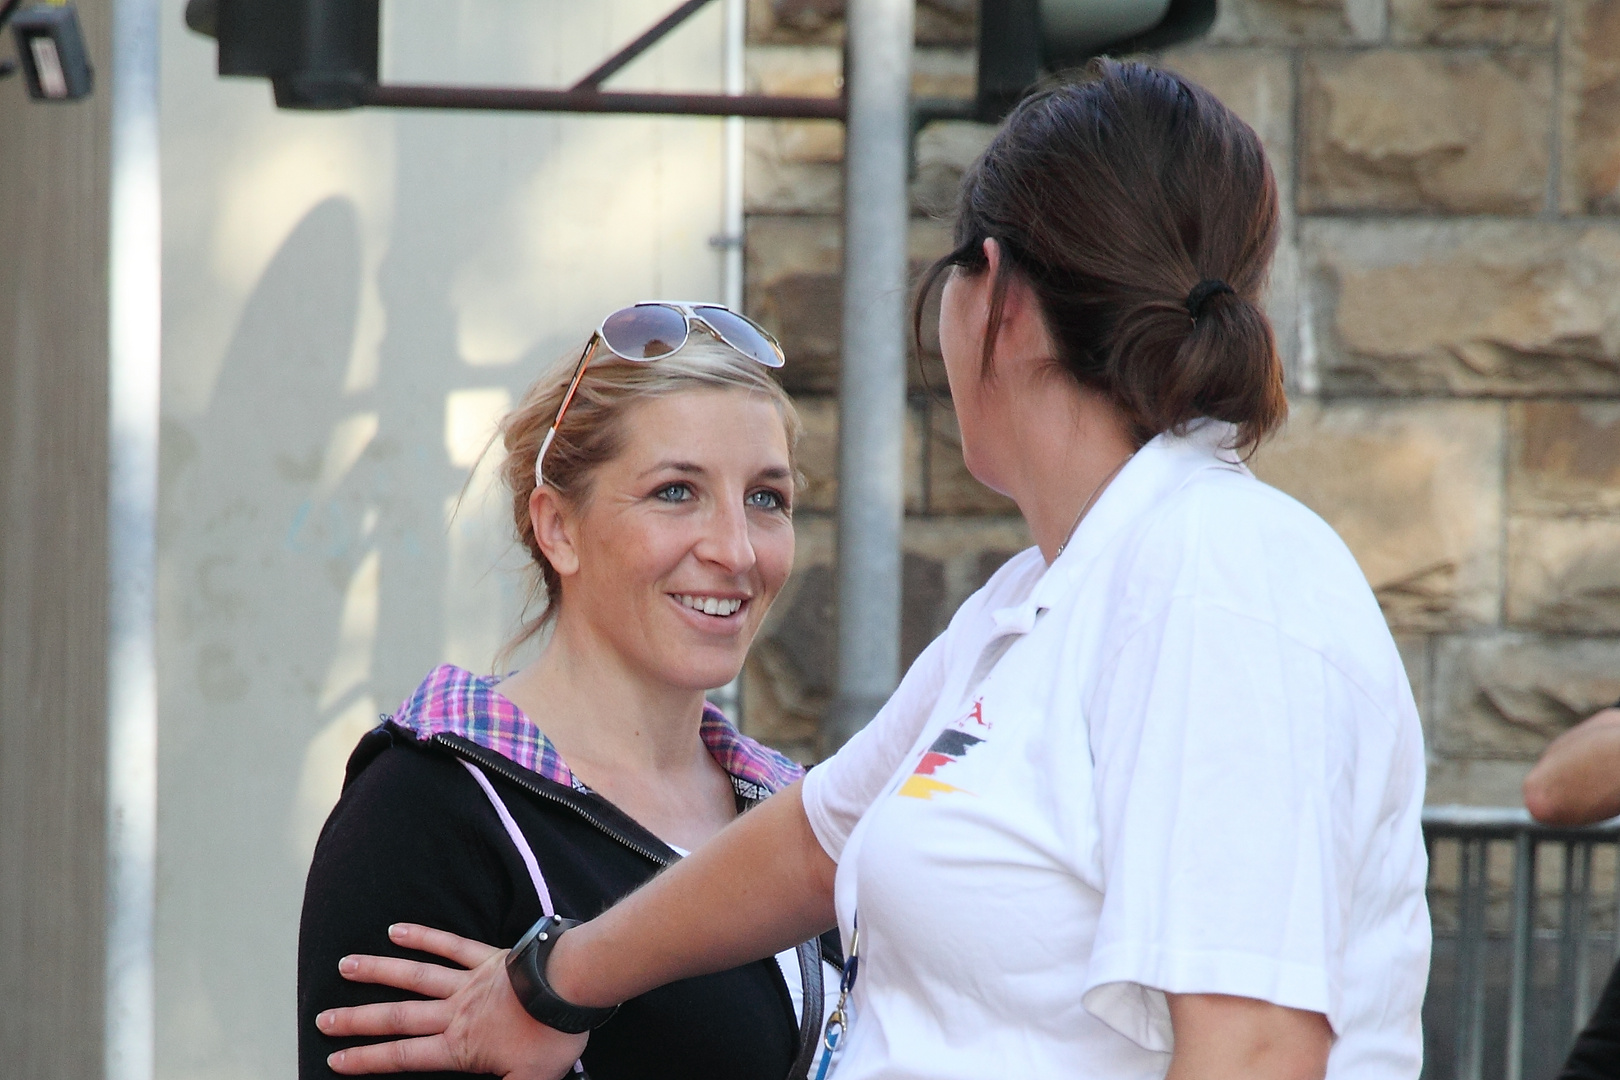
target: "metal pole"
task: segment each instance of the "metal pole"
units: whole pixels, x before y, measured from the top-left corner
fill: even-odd
[[[161,194],[159,170],[159,5],[156,0],[115,0],[112,7],[109,264],[109,595],[107,838],[105,1080],[151,1080],[155,1067],[154,934],[157,777],[157,700],[155,611],[161,332]]]
[[[741,116],[729,116],[723,122],[723,147],[724,191],[721,242],[724,260],[723,283],[723,302],[738,312],[744,309],[744,243],[745,121]],[[746,38],[747,0],[724,0],[724,93],[740,97],[746,91]]]
[[[1591,1013],[1591,1000],[1590,955],[1588,933],[1592,881],[1593,845],[1589,840],[1570,845],[1576,854],[1576,876],[1577,886],[1574,890],[1575,917],[1572,924],[1574,942],[1573,995],[1573,1033],[1578,1034],[1585,1027]]]
[[[739,116],[728,116],[722,122],[722,219],[720,232],[709,241],[722,255],[721,299],[725,305],[740,313],[744,307],[744,242],[745,120]],[[727,95],[742,95],[746,88],[746,0],[724,0],[723,89]],[[730,683],[711,692],[707,697],[739,726],[743,726],[743,672],[739,673]]]
[[[1522,1080],[1524,1073],[1526,1017],[1533,974],[1533,944],[1536,873],[1536,845],[1529,832],[1521,832],[1514,838],[1515,852],[1514,862],[1510,988],[1505,1071],[1505,1080]]]
[[[913,0],[850,0],[847,6],[845,80],[848,107],[845,152],[842,345],[840,398],[838,525],[838,692],[823,733],[825,749],[834,749],[869,720],[898,683],[906,346],[905,339],[911,58],[913,38]]]

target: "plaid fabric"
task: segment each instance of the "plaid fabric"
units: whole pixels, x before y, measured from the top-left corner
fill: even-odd
[[[450,664],[433,670],[393,717],[394,724],[413,732],[425,740],[440,732],[457,734],[554,782],[583,789],[550,741],[522,711],[495,689],[499,677],[478,675]],[[803,769],[786,757],[741,734],[719,709],[706,702],[699,734],[717,763],[733,778],[734,785],[747,796],[762,797],[791,784],[803,775]]]
[[[700,734],[711,755],[734,780],[758,785],[767,795],[792,784],[804,775],[804,769],[787,757],[740,733],[722,711],[711,703],[705,702]]]

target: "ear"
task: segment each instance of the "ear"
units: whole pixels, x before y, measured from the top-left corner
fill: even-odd
[[[538,546],[558,575],[565,579],[579,571],[579,553],[577,523],[566,500],[551,486],[542,484],[537,486],[531,494],[528,506],[531,523]]]
[[[1010,362],[1016,365],[1035,360],[1042,369],[1056,353],[1056,345],[1050,334],[1035,288],[1023,274],[1010,271],[995,240],[985,242],[990,274],[1007,273],[1002,300],[1001,321],[996,350],[997,363]]]

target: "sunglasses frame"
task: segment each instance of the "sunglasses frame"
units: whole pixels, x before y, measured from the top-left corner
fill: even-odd
[[[537,488],[545,483],[542,468],[543,460],[582,381],[596,345],[600,343],[616,356],[633,363],[651,363],[678,352],[690,341],[693,321],[699,323],[720,341],[742,354],[768,367],[779,368],[785,363],[785,356],[777,339],[752,319],[723,305],[709,302],[659,301],[641,301],[616,310],[604,318],[587,341],[557,412],[537,453],[535,461],[535,478]],[[604,332],[607,322],[620,313],[642,307],[665,307],[685,317],[685,333],[680,342],[668,351],[652,357],[628,356],[613,347]],[[703,309],[717,309],[742,320],[758,333],[771,348],[776,358],[775,364],[762,360],[730,341],[722,331],[702,315]]]

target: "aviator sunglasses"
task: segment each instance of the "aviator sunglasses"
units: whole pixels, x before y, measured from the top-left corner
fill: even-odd
[[[785,358],[777,339],[753,321],[719,304],[649,301],[619,309],[605,318],[586,344],[555,417],[536,456],[535,473],[537,486],[543,484],[542,462],[573,399],[598,341],[619,358],[634,362],[650,362],[679,351],[689,340],[694,321],[733,349],[767,367],[781,368]]]

